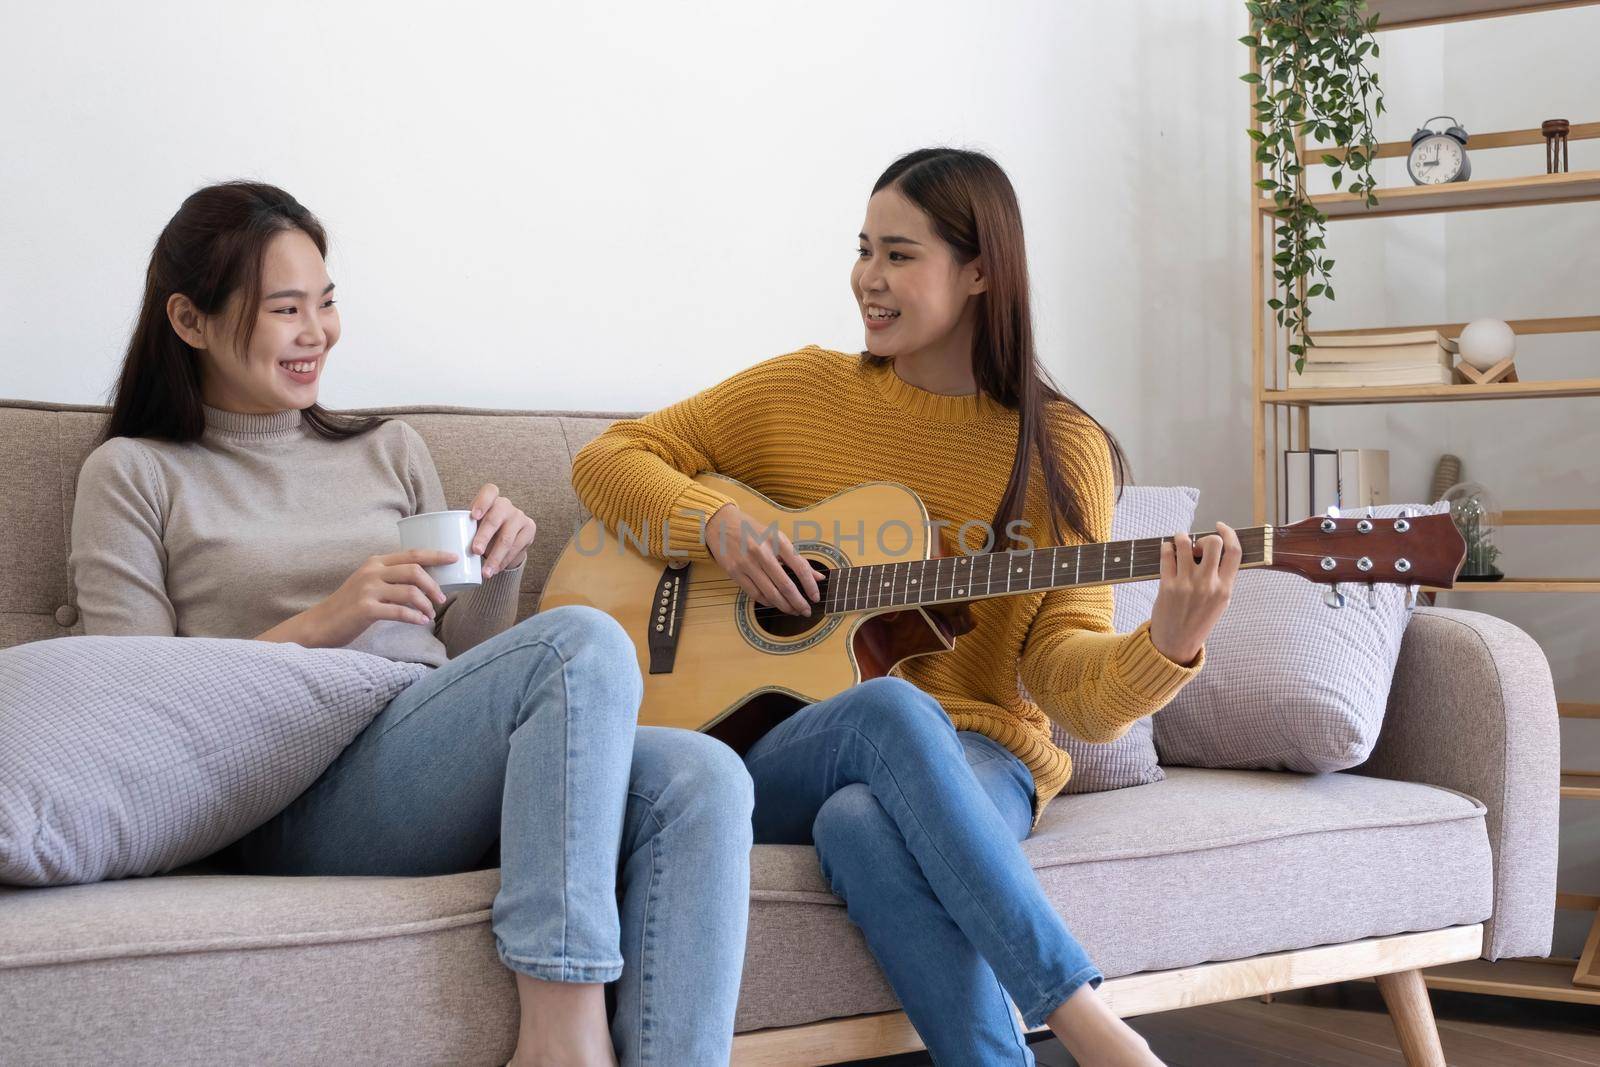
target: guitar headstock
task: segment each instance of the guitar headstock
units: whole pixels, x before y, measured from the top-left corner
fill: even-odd
[[[1273,527],[1271,568],[1291,571],[1317,583],[1390,583],[1451,588],[1465,560],[1466,543],[1449,514],[1383,517],[1337,514],[1336,508],[1331,515],[1308,517],[1290,525]]]

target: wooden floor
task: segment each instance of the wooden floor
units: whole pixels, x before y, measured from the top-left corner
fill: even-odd
[[[1270,1004],[1254,998],[1134,1018],[1130,1023],[1170,1067],[1404,1067],[1394,1030],[1374,983],[1354,982],[1279,993]],[[1596,1007],[1432,990],[1430,994],[1449,1067],[1600,1067],[1600,1010]],[[1075,1059],[1055,1040],[1043,1040],[1032,1045],[1041,1067],[1077,1067]],[[874,1067],[919,1067],[930,1062],[924,1054],[867,1061]]]

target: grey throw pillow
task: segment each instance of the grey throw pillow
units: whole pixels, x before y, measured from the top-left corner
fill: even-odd
[[[209,638],[77,636],[23,644],[0,653],[0,883],[27,886],[72,884],[167,871],[224,847],[275,815],[309,786],[392,698],[430,669],[347,649],[308,649],[292,644]]]
[[[1345,585],[1346,606],[1335,610],[1324,603],[1325,586],[1286,572],[1250,568],[1239,573],[1229,606],[1206,641],[1206,666],[1154,719],[1155,741],[1162,763],[1222,769],[1270,769],[1317,773],[1344,769],[1364,763],[1378,738],[1404,630],[1410,618],[1404,585],[1376,585],[1372,608],[1365,585]],[[1415,515],[1448,512],[1448,504],[1409,505]],[[1398,517],[1404,504],[1374,507],[1375,518]]]
[[[1152,731],[1152,716],[1137,720],[1121,738],[1109,743],[1089,743],[1073,736],[1056,724],[1052,724],[1052,739],[1071,756],[1073,769],[1064,793],[1096,792],[1161,781],[1165,777],[1160,769]],[[1126,486],[1114,509],[1111,541],[1175,535],[1179,530],[1190,532],[1199,494],[1196,488]],[[1113,630],[1119,633],[1129,633],[1150,618],[1159,583],[1154,579],[1113,585]]]

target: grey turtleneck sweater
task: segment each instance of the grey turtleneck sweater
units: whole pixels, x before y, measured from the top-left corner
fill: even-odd
[[[404,516],[448,508],[434,463],[419,433],[399,419],[357,437],[328,441],[307,428],[298,409],[266,415],[241,414],[205,406],[206,428],[200,440],[180,444],[147,438],[113,438],[93,450],[80,471],[72,524],[69,569],[86,634],[253,638],[333,594],[368,556],[400,551],[396,522]],[[475,590],[453,596],[439,609],[433,627],[396,621],[376,621],[347,646],[395,660],[438,666],[513,624],[523,565],[496,574]]]

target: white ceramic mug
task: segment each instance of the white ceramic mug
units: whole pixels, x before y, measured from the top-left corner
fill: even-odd
[[[482,556],[470,553],[471,543],[479,525],[468,510],[450,510],[409,516],[398,521],[401,549],[430,549],[456,553],[458,558],[455,563],[425,567],[426,572],[435,579],[445,594],[456,593],[482,584]]]

